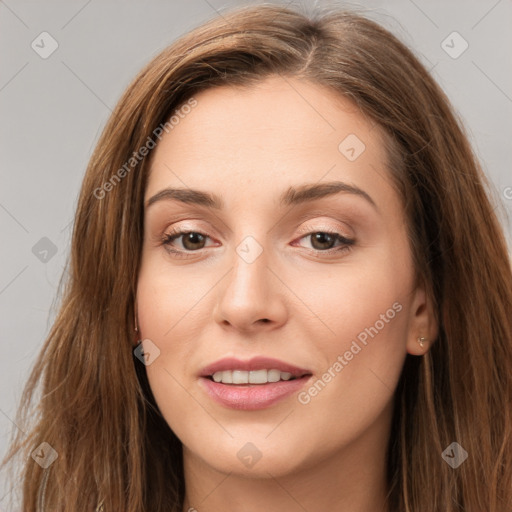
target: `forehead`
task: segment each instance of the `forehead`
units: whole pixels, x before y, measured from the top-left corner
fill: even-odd
[[[146,199],[165,187],[175,186],[215,190],[225,196],[244,196],[249,188],[252,195],[278,193],[295,183],[341,180],[371,189],[390,180],[385,169],[387,155],[380,128],[368,119],[350,102],[334,91],[324,86],[292,78],[271,77],[255,85],[244,87],[223,86],[205,90],[194,96],[198,105],[179,116],[179,121],[161,140],[153,151],[151,168],[146,194]]]

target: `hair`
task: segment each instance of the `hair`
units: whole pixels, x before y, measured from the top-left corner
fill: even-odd
[[[470,145],[463,124],[438,85],[408,47],[386,29],[354,11],[332,8],[308,15],[284,6],[264,4],[230,10],[185,34],[148,63],[123,94],[106,125],[89,162],[78,199],[66,280],[61,282],[60,308],[24,389],[16,422],[30,426],[15,435],[4,463],[23,456],[20,480],[24,511],[96,510],[136,512],[181,512],[185,493],[181,444],[158,410],[142,364],[133,355],[135,301],[143,237],[144,194],[149,170],[149,156],[140,159],[99,199],[97,191],[140,150],[176,109],[201,91],[222,85],[248,87],[268,77],[296,78],[329,88],[351,102],[385,134],[391,179],[403,200],[406,224],[418,282],[424,283],[439,325],[439,335],[424,357],[407,355],[395,395],[395,406],[387,454],[388,506],[393,512],[502,512],[512,505],[512,274],[505,236],[490,199],[491,188]],[[58,460],[44,470],[29,455],[41,442],[48,442],[58,454]],[[442,451],[455,440],[469,453],[466,461],[455,470],[442,459]]]

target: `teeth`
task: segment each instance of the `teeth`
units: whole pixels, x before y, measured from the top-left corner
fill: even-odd
[[[213,380],[218,383],[231,384],[264,384],[270,382],[277,382],[280,380],[286,381],[292,379],[292,374],[288,372],[281,372],[276,369],[267,370],[263,369],[261,370],[249,371],[235,370],[231,371],[229,370],[217,372],[213,374]]]
[[[245,371],[240,371],[236,370],[232,372],[232,383],[235,384],[245,384],[249,383],[249,372]]]
[[[268,370],[267,375],[267,381],[270,382],[275,382],[279,381],[281,377],[281,372],[278,370],[273,370],[275,369],[271,370]]]

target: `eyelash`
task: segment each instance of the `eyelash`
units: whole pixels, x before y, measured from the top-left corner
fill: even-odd
[[[322,229],[324,230],[310,231],[302,235],[300,239],[319,233],[326,234],[335,237],[336,240],[341,242],[344,245],[323,251],[316,249],[309,249],[322,257],[326,257],[330,256],[334,253],[341,253],[350,251],[355,242],[355,240],[347,238],[335,231],[328,230]],[[163,235],[161,243],[166,246],[167,251],[177,258],[189,258],[194,253],[201,251],[202,249],[195,251],[186,251],[173,249],[170,245],[175,239],[179,238],[183,235],[194,233],[202,235],[203,237],[210,238],[205,233],[195,230],[181,230],[177,229]]]

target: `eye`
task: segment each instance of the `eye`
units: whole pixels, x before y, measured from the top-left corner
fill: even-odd
[[[203,249],[206,239],[209,238],[206,234],[198,231],[192,231],[178,230],[178,229],[164,235],[162,239],[162,244],[165,245],[167,250],[178,257],[188,257],[184,252],[194,252]],[[177,250],[172,247],[172,243],[179,238],[183,238],[182,243],[182,250]]]
[[[347,238],[340,233],[333,231],[324,230],[320,231],[312,231],[301,237],[299,240],[310,239],[310,243],[314,252],[328,254],[337,253],[341,251],[348,251],[355,242],[355,240]],[[342,245],[335,246],[337,241]]]
[[[199,251],[205,248],[205,243],[210,237],[204,233],[197,231],[190,231],[177,229],[163,235],[162,242],[168,252],[172,253],[174,257],[181,258],[191,257],[191,253]],[[348,251],[355,241],[344,236],[336,231],[324,230],[320,231],[312,231],[302,236],[299,240],[310,238],[312,248],[311,250],[319,255],[326,256],[344,251]],[[177,249],[173,248],[173,243],[180,238],[182,247]],[[337,241],[340,245],[336,246]]]

